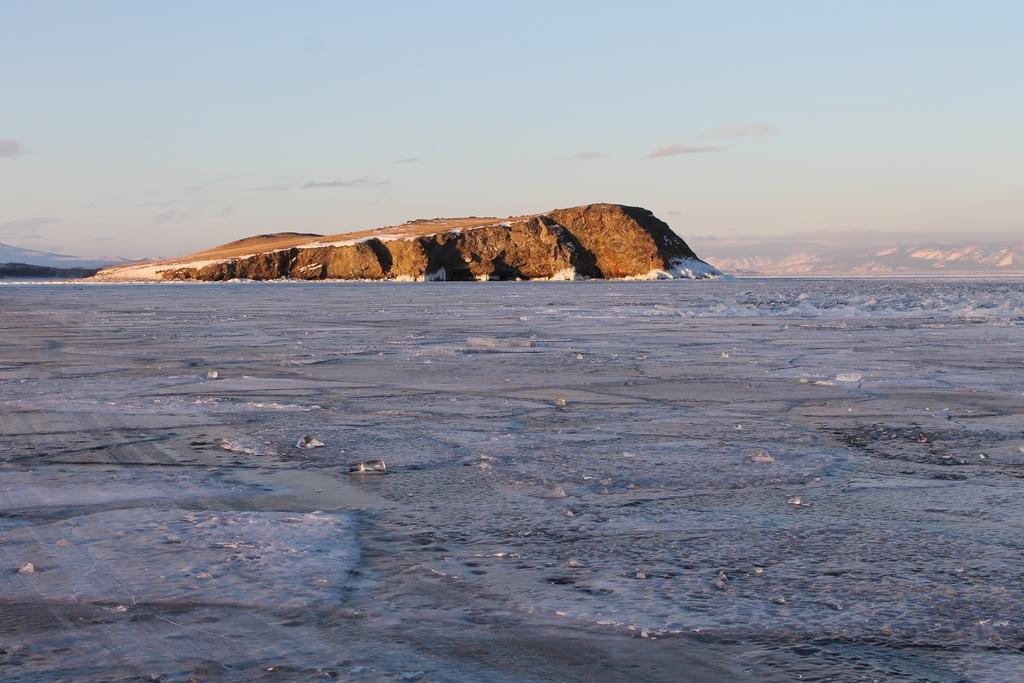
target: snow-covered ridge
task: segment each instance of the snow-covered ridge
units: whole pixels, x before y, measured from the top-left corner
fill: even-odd
[[[477,225],[462,225],[458,227],[430,232],[408,230],[402,232],[401,227],[381,229],[378,234],[364,234],[357,238],[324,241],[319,239],[298,245],[294,248],[303,249],[312,249],[330,247],[347,247],[375,240],[386,242],[402,240],[411,240],[423,238],[432,238],[442,233],[456,235],[475,230],[499,227],[512,227],[508,221],[496,221]],[[442,225],[446,223],[446,219],[434,219],[427,221],[417,221],[413,224],[419,226],[434,224]]]

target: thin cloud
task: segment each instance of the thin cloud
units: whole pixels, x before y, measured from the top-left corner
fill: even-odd
[[[397,160],[391,163],[400,164],[413,163],[421,161],[421,158],[417,157],[407,158]]]
[[[777,130],[772,126],[767,124],[754,123],[744,125],[723,127],[712,129],[704,132],[696,139],[727,139],[751,136],[767,136],[777,134]]]
[[[171,208],[153,217],[153,222],[158,224],[165,223],[180,222],[192,219],[197,215],[197,211],[193,209],[187,209],[182,210]]]
[[[377,181],[367,177],[361,177],[351,181],[307,182],[300,187],[300,189],[327,188],[350,187],[370,186],[374,185],[378,186],[391,184],[387,181]]]
[[[602,158],[609,156],[605,153],[599,152],[580,152],[565,158],[569,160],[587,161]]]
[[[10,140],[0,139],[0,158],[13,158],[18,156],[23,152],[23,147],[18,141]]]
[[[292,178],[285,178],[278,184],[249,188],[249,191],[274,192],[323,188],[335,188],[377,186],[386,187],[392,184],[386,180],[377,180],[371,177],[364,176],[350,181],[327,181],[323,182],[309,181],[304,182],[300,179]]]
[[[39,230],[42,228],[52,224],[64,222],[62,219],[50,217],[36,217],[11,221],[0,223],[0,236],[5,238],[28,239],[38,239],[43,237]]]
[[[711,145],[703,146],[694,146],[686,144],[679,144],[660,148],[647,155],[648,159],[672,156],[684,154],[727,151],[728,147]]]
[[[250,188],[249,191],[278,192],[290,190],[295,189],[295,185],[272,185],[268,186],[265,186]]]

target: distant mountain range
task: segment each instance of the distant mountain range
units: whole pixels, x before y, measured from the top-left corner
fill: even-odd
[[[68,279],[89,277],[101,268],[107,266],[133,262],[128,259],[114,257],[97,259],[85,259],[78,257],[26,249],[0,243],[0,278],[51,278]]]
[[[867,247],[874,239],[866,235],[858,244],[855,238],[838,239],[780,238],[730,238],[696,237],[687,240],[704,259],[725,273],[741,276],[805,276],[810,275],[833,276],[938,275],[1024,275],[1024,243],[981,241],[925,241]]]

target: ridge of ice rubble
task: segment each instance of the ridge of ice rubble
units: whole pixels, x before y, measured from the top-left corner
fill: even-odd
[[[965,281],[962,287],[948,288],[931,295],[922,296],[917,292],[907,292],[883,282],[867,287],[863,284],[857,289],[874,289],[871,294],[843,291],[842,283],[832,286],[833,291],[810,293],[797,290],[770,295],[747,293],[715,298],[711,301],[694,306],[657,304],[643,314],[650,316],[676,315],[684,317],[737,317],[781,315],[833,317],[875,317],[894,316],[907,317],[1024,319],[1024,296],[1014,291],[993,292],[970,286],[971,282]]]

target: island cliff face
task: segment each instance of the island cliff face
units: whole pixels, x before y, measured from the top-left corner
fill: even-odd
[[[337,279],[450,280],[511,280],[597,278],[697,278],[721,275],[717,270],[700,260],[682,239],[647,209],[607,204],[597,204],[508,219],[481,218],[421,220],[394,227],[325,237],[287,233],[250,238],[181,258],[111,268],[98,273],[98,280],[152,279],[220,281],[240,278],[258,280],[289,278],[309,280]]]

